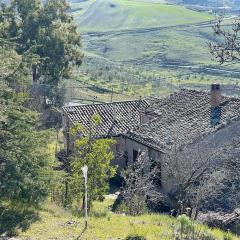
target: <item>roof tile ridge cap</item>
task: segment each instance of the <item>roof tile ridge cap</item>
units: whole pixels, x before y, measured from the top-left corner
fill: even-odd
[[[120,103],[137,103],[143,101],[149,105],[149,103],[144,99],[137,99],[135,100],[126,100],[122,101],[110,102],[101,103],[87,104],[81,104],[73,106],[64,106],[61,108],[69,108],[74,107],[76,108],[86,106],[92,106],[107,105],[112,105]]]
[[[177,95],[180,91],[176,91],[164,97],[160,98],[155,98],[159,101],[153,103],[149,108],[150,109],[154,107],[155,107],[156,103],[159,107],[159,104],[161,104],[161,106],[166,105],[166,101],[170,100],[171,99]]]
[[[210,94],[210,91],[209,90],[201,89],[203,90],[193,89],[185,88],[181,88],[180,91],[177,92],[179,92],[183,91],[192,92],[201,93]]]
[[[149,102],[154,100],[155,103],[156,100],[160,100],[164,98],[162,97],[163,98],[155,96],[154,96],[152,97],[146,97],[142,98],[142,100],[148,103],[149,103]]]
[[[240,102],[240,97],[234,96],[224,96],[226,100],[236,102]]]
[[[180,94],[187,92],[188,93],[202,93],[210,95],[210,92],[206,90],[200,90],[192,89],[184,88],[180,88],[180,90],[174,92],[164,98],[159,99],[159,101],[160,103],[162,99],[162,103],[165,99],[165,101],[171,99],[172,99]]]
[[[166,96],[168,97],[161,98],[157,98],[157,101],[153,102],[150,106],[150,103],[148,109],[150,109],[150,110],[154,108],[156,108],[157,105],[158,107],[161,106],[166,105],[166,101],[170,99],[170,96]]]
[[[189,92],[204,93],[210,95],[210,92],[206,90],[197,90],[193,89],[181,88],[181,89],[172,93],[165,97],[161,98],[155,98],[159,101],[154,103],[153,103],[151,107],[150,105],[150,108],[154,107],[155,104],[159,104],[166,105],[166,101],[175,97],[180,94],[185,92]]]

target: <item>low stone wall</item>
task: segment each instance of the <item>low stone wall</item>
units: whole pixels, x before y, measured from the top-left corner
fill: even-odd
[[[204,223],[210,226],[211,227],[217,227],[222,229],[226,231],[230,231],[235,233],[238,235],[240,235],[240,208],[236,209],[231,213],[213,212],[203,213],[199,214],[199,220]]]

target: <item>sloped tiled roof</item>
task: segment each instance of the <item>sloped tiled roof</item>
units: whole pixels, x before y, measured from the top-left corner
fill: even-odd
[[[210,123],[210,111],[211,107],[210,102],[210,93],[184,89],[174,94],[173,94],[166,98],[157,100],[147,109],[147,113],[154,117],[152,120],[129,131],[126,135],[128,137],[159,150],[163,150],[166,149],[173,144],[177,144],[178,146],[192,143],[200,137],[206,135],[219,129],[236,120],[240,119],[240,99],[236,98],[223,97],[221,109],[222,112],[221,117],[221,123],[213,128]]]
[[[135,101],[129,101],[109,103],[99,104],[86,105],[72,106],[63,107],[63,110],[73,124],[79,123],[86,128],[89,129],[91,124],[91,119],[94,114],[100,115],[101,119],[101,123],[97,127],[97,134],[100,136],[116,136],[120,134],[123,134],[129,130],[139,125],[140,125],[141,113],[145,111],[149,104],[146,100],[137,100]]]

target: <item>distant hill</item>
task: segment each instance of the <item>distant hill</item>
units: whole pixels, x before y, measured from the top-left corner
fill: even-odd
[[[145,2],[152,3],[150,2],[167,3],[176,3],[186,5],[194,5],[199,6],[216,8],[219,7],[230,7],[234,9],[239,9],[240,7],[240,0],[138,0],[141,2]],[[92,0],[69,0],[70,2],[75,3],[80,3],[90,1]]]
[[[232,7],[233,9],[237,8],[240,9],[240,0],[138,0],[138,2],[157,3],[177,3],[185,5],[193,5],[209,7],[214,7],[212,8],[221,7]],[[80,3],[86,2],[90,2],[93,0],[67,0],[71,3],[77,4]],[[2,0],[2,2],[8,3],[12,1],[10,0]],[[101,0],[104,2],[105,2],[105,0]],[[129,1],[131,0],[127,0]]]
[[[145,28],[162,27],[186,24],[190,24],[212,20],[212,16],[206,13],[201,13],[187,9],[184,7],[175,5],[161,4],[159,0],[154,2],[153,1],[127,0],[91,0],[80,3],[73,3],[73,11],[77,22],[81,31],[108,31],[119,30],[134,29]]]
[[[181,2],[185,4],[190,4],[203,6],[218,7],[232,7],[234,8],[239,7],[240,3],[240,0],[183,0],[179,2]]]

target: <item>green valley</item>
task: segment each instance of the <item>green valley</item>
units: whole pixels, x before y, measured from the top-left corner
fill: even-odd
[[[83,38],[83,46],[85,50],[85,60],[80,72],[77,73],[77,78],[84,82],[89,82],[103,88],[112,89],[121,93],[132,95],[161,95],[181,87],[205,88],[210,83],[218,81],[230,87],[238,83],[238,79],[240,75],[238,71],[240,65],[220,65],[213,59],[208,46],[209,42],[216,41],[212,27],[215,16],[204,12],[199,12],[188,9],[182,6],[167,3],[164,1],[148,1],[108,0],[106,1],[96,0],[87,1],[72,3],[72,11]],[[130,84],[134,87],[126,87],[126,83]]]
[[[205,13],[201,13],[190,10],[180,6],[140,1],[117,0],[111,1],[112,0],[102,1],[94,1],[90,4],[86,6],[84,2],[85,10],[82,6],[82,12],[76,11],[74,12],[76,21],[79,25],[80,31],[84,32],[103,31],[101,32],[132,29],[148,28],[170,26],[185,24],[189,24],[213,20],[213,16]]]

